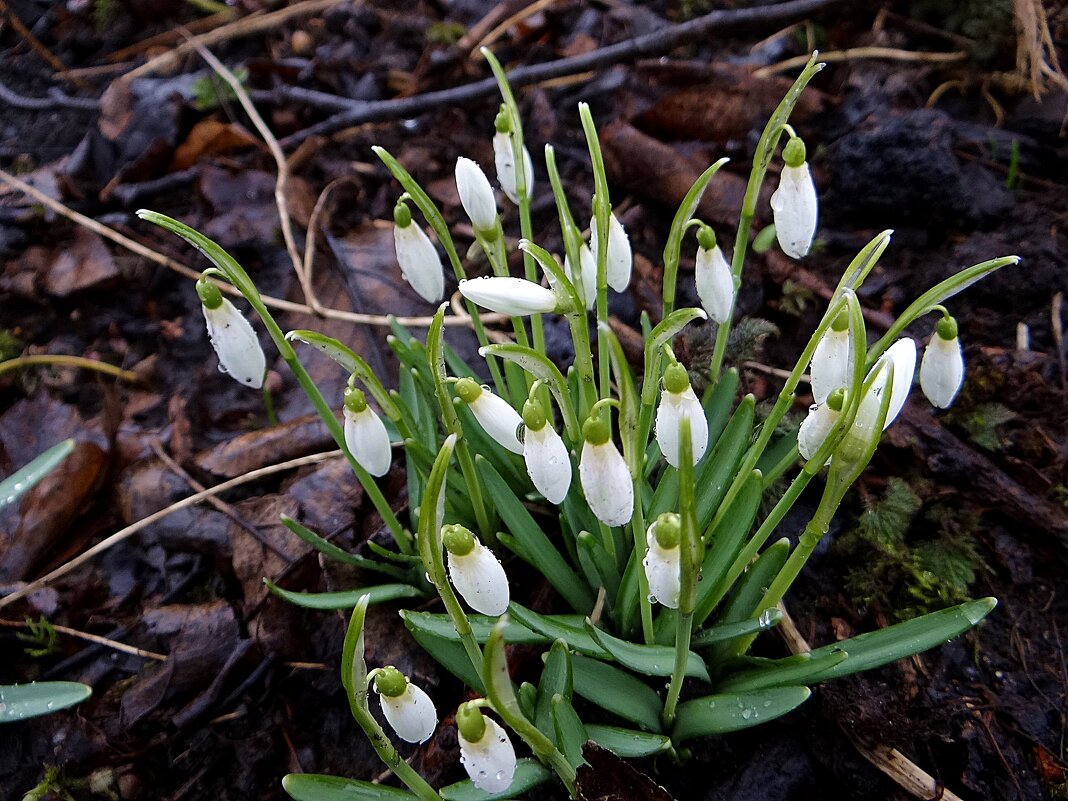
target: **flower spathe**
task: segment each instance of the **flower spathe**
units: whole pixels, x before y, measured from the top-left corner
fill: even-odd
[[[596,260],[589,246],[583,242],[580,251],[580,266],[581,270],[578,280],[582,285],[583,298],[585,302],[587,310],[592,310],[596,304],[597,290],[597,271]],[[565,254],[564,267],[565,273],[573,283],[577,283],[575,274],[569,258]]]
[[[672,609],[678,609],[681,584],[681,550],[679,546],[681,527],[679,516],[674,513],[663,513],[648,528],[646,534],[647,553],[643,561],[643,566],[649,586],[650,600]]]
[[[229,300],[223,297],[219,289],[204,278],[197,280],[197,292],[201,299],[203,312],[210,341],[218,357],[220,370],[246,386],[258,389],[262,387],[266,369],[265,354],[251,325]]]
[[[852,361],[852,347],[847,316],[843,311],[840,320],[835,320],[820,339],[813,354],[810,365],[810,380],[814,401],[818,404],[824,403],[832,391],[849,386]]]
[[[731,268],[713,235],[710,239],[706,236],[698,248],[695,265],[695,277],[696,289],[703,308],[711,319],[719,324],[729,322],[735,299],[735,285]]]
[[[457,161],[455,171],[456,184],[461,203],[477,232],[495,231],[497,223],[497,209],[492,187],[487,177],[477,163],[461,156]]]
[[[357,389],[350,388],[345,394],[344,419],[344,432],[346,445],[359,465],[373,476],[380,477],[388,472],[392,459],[391,446],[388,433],[382,420],[367,404],[363,392]]]
[[[479,424],[498,444],[516,454],[523,455],[523,446],[518,439],[517,432],[522,422],[522,417],[506,401],[469,378],[462,378],[456,384],[456,391],[461,400],[466,404]]]
[[[449,577],[456,590],[470,607],[481,614],[496,616],[504,614],[510,601],[510,591],[506,573],[498,558],[463,526],[452,524],[442,528],[442,538],[447,554]]]
[[[630,521],[634,507],[634,491],[628,467],[622,455],[610,438],[607,425],[598,420],[592,418],[584,424],[584,442],[580,456],[579,473],[581,485],[590,509],[599,520],[609,526],[620,526]]]
[[[411,743],[423,743],[432,736],[436,728],[438,720],[436,709],[432,700],[423,689],[411,683],[394,668],[387,668],[376,677],[375,686],[386,721],[401,740]],[[384,675],[389,678],[385,681],[379,681],[379,677]]]
[[[525,279],[507,276],[489,276],[465,280],[459,282],[459,291],[465,298],[489,310],[513,316],[523,316],[556,311],[558,305],[557,298],[552,290]]]
[[[484,727],[481,737],[473,741],[466,739],[462,727],[459,732],[460,759],[469,777],[477,788],[488,793],[503,793],[510,787],[513,781],[517,764],[514,748],[505,730],[495,721],[490,718],[483,717]]]
[[[526,427],[523,442],[523,456],[527,472],[536,489],[551,503],[560,504],[566,496],[572,480],[572,466],[568,451],[561,437],[547,422],[540,403],[536,400],[530,400],[525,404],[523,418]]]
[[[609,226],[606,278],[608,286],[618,292],[626,291],[631,279],[633,258],[628,236],[623,226],[613,212],[609,219]],[[590,250],[594,260],[594,270],[596,282],[596,265],[600,244],[596,216],[590,222],[591,235]]]
[[[690,384],[685,367],[676,363],[669,366],[665,373],[664,388],[656,414],[655,423],[656,439],[665,458],[672,467],[679,468],[679,440],[680,420],[685,416],[689,421],[693,464],[697,463],[705,453],[708,443],[708,430],[707,421],[701,402],[696,396]]]
[[[394,240],[397,259],[404,278],[420,297],[431,303],[439,303],[444,296],[445,288],[442,262],[431,240],[420,226],[413,224],[410,212],[404,204],[398,204],[395,213]]]
[[[805,157],[804,144],[795,136],[784,149],[785,165],[782,170],[778,187],[770,199],[778,243],[785,254],[800,259],[809,253],[817,225],[818,203],[816,189]]]
[[[920,383],[923,393],[936,408],[946,409],[952,404],[963,384],[965,370],[962,347],[959,341],[956,321],[947,315],[940,320],[924,352],[920,367]]]
[[[515,204],[519,202],[513,145],[510,134],[498,132],[494,136],[492,141],[498,182],[505,195]],[[533,163],[528,150],[524,145],[523,149],[524,165],[524,175],[527,197],[531,197],[533,186]]]

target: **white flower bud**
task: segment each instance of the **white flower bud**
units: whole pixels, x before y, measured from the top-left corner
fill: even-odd
[[[840,417],[842,405],[842,395],[835,399],[812,405],[807,416],[800,426],[798,434],[798,449],[801,456],[807,460],[812,458],[826,440]]]
[[[957,326],[954,318],[944,317],[938,324],[924,352],[920,368],[920,383],[923,393],[935,407],[944,409],[951,405],[962,387],[965,369],[962,348],[957,335]]]
[[[794,258],[802,258],[809,252],[817,226],[818,204],[816,189],[806,161],[797,166],[783,166],[780,182],[770,201],[779,245],[786,254]]]
[[[197,287],[202,299],[202,307],[210,340],[219,360],[219,368],[240,383],[258,389],[262,387],[266,368],[265,354],[251,325],[229,300],[223,297],[215,286],[202,279]]]
[[[459,283],[459,291],[464,297],[489,310],[514,316],[523,316],[532,314],[553,312],[557,307],[557,298],[553,291],[536,283],[519,278],[491,276],[464,280]]]
[[[580,482],[590,509],[599,520],[609,526],[619,526],[630,522],[634,507],[634,492],[629,470],[624,458],[610,438],[607,425],[598,420],[589,419],[584,426],[584,441],[579,464]]]
[[[822,335],[813,354],[810,366],[810,379],[813,397],[817,404],[823,404],[833,390],[849,386],[853,356],[851,338],[848,326],[838,330],[834,329],[837,321]]]
[[[432,700],[424,690],[401,677],[404,687],[400,694],[391,696],[385,690],[394,688],[381,686],[376,681],[376,687],[384,716],[389,725],[402,740],[411,743],[423,743],[433,735],[438,721],[436,709]]]
[[[916,344],[911,338],[903,337],[890,346],[879,361],[888,359],[892,361],[894,366],[893,383],[891,389],[891,396],[884,426],[884,430],[893,422],[900,413],[906,401],[915,377],[917,356]]]
[[[456,184],[461,203],[476,231],[492,231],[496,229],[497,219],[497,209],[492,187],[484,173],[477,163],[461,156],[457,161],[455,171]]]
[[[447,554],[447,561],[450,580],[457,591],[469,606],[477,612],[492,616],[502,615],[507,609],[510,599],[510,589],[505,571],[497,557],[463,526],[454,524],[443,527],[442,537]]]
[[[649,586],[650,600],[672,609],[678,609],[681,580],[680,522],[677,514],[665,513],[650,525],[646,532],[647,554],[642,562]]]
[[[387,473],[392,461],[392,451],[388,433],[382,420],[367,404],[362,391],[350,389],[346,393],[344,412],[344,430],[346,445],[358,464],[373,476],[380,477]]]
[[[518,204],[517,181],[513,148],[510,134],[497,132],[492,141],[498,182],[503,192],[513,203]],[[524,145],[523,149],[526,192],[527,197],[531,197],[534,181],[532,160],[528,150]]]
[[[468,741],[460,731],[459,738],[461,761],[468,775],[477,788],[488,793],[502,794],[511,786],[516,769],[517,762],[513,746],[505,730],[495,721],[490,718],[484,718],[485,728],[481,738],[474,742]]]
[[[880,358],[865,379],[871,382],[861,400],[852,425],[836,449],[836,455],[848,461],[856,461],[871,447],[881,432],[876,430],[883,395],[890,379],[890,365],[893,364],[893,383],[888,387],[891,393],[883,426],[883,431],[894,421],[903,407],[911,388],[916,366],[916,345],[910,338],[902,338],[893,344]],[[871,381],[874,371],[878,371],[875,378]]]
[[[407,218],[408,222],[406,226],[394,225],[394,236],[396,253],[403,277],[422,298],[431,303],[438,303],[443,299],[445,291],[444,272],[441,260],[432,242],[422,228],[411,222],[410,213]]]
[[[580,251],[581,275],[582,289],[587,310],[592,310],[596,304],[597,292],[597,272],[596,261],[589,246],[583,243]],[[575,276],[569,260],[565,254],[564,269],[565,273],[571,281],[575,284]]]
[[[689,419],[693,464],[697,463],[704,454],[708,444],[708,426],[702,405],[690,385],[685,367],[676,363],[669,366],[665,372],[664,389],[656,414],[655,425],[656,439],[665,458],[672,467],[679,468],[679,430],[681,417]]]
[[[481,427],[500,445],[514,453],[522,455],[524,446],[518,441],[517,430],[523,421],[520,415],[503,399],[484,388],[472,379],[464,378],[457,382],[455,388],[458,396],[468,407]]]
[[[523,415],[525,430],[523,441],[523,454],[527,472],[536,489],[551,503],[560,504],[566,496],[572,479],[572,466],[568,451],[561,437],[546,420],[540,402],[535,400],[526,402]]]
[[[715,245],[710,250],[699,246],[696,258],[695,271],[696,289],[704,309],[712,320],[721,324],[729,320],[734,303],[735,293],[735,285],[731,268],[719,246]]]
[[[610,217],[608,243],[606,283],[617,292],[624,292],[629,284],[631,279],[633,260],[629,239],[624,228],[613,212]],[[596,216],[590,222],[591,234],[590,250],[594,260],[594,270],[595,274],[599,247],[600,247]]]

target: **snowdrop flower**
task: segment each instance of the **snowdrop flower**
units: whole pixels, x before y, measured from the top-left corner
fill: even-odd
[[[609,223],[607,262],[607,284],[617,292],[624,292],[630,283],[633,261],[629,239],[624,228],[614,213],[611,213]],[[591,231],[591,254],[594,258],[595,270],[600,244],[596,216],[591,219],[590,227]]]
[[[677,513],[662,513],[649,527],[646,534],[647,552],[643,564],[648,583],[651,602],[658,602],[668,608],[677,609],[679,603],[681,566],[680,557],[681,520]]]
[[[596,304],[597,292],[597,273],[596,260],[589,246],[583,243],[580,252],[580,261],[581,273],[577,281],[569,260],[565,254],[564,269],[565,273],[574,284],[581,280],[583,294],[587,310],[592,310]]]
[[[721,324],[729,321],[735,298],[735,284],[731,268],[718,244],[714,233],[709,226],[702,226],[698,235],[699,248],[697,253],[695,271],[695,280],[697,292],[703,307],[713,321]]]
[[[202,276],[196,283],[196,289],[201,302],[211,343],[218,356],[220,370],[245,385],[258,389],[262,387],[266,369],[265,354],[251,325],[229,300],[223,298],[220,289]]]
[[[495,395],[470,378],[462,378],[455,384],[456,393],[467,406],[483,429],[501,446],[517,454],[523,455],[523,445],[518,441],[517,431],[522,422],[520,415],[503,399]]]
[[[779,186],[770,198],[778,242],[784,252],[794,258],[802,258],[809,252],[817,225],[818,205],[816,190],[806,160],[805,146],[800,138],[792,137],[783,150],[784,166],[781,173]]]
[[[689,421],[694,465],[700,460],[708,446],[708,426],[702,405],[691,387],[686,368],[677,362],[668,366],[664,374],[664,390],[656,414],[655,425],[656,439],[665,458],[672,467],[679,468],[679,433],[680,419],[685,416]]]
[[[802,423],[798,433],[798,449],[801,456],[806,460],[810,460],[824,443],[839,418],[844,404],[845,392],[843,388],[838,388],[829,394],[825,401],[811,406],[808,415]]]
[[[456,716],[462,765],[477,788],[488,793],[498,794],[503,793],[512,785],[517,762],[513,746],[505,730],[494,720],[484,717],[474,702],[466,702],[459,707]]]
[[[964,364],[962,348],[958,338],[958,327],[955,319],[946,313],[939,321],[924,352],[920,368],[920,383],[923,393],[935,407],[945,409],[951,405],[961,388],[964,378]]]
[[[835,457],[847,462],[858,462],[872,447],[880,435],[896,418],[903,407],[911,388],[916,366],[916,347],[914,342],[907,337],[898,340],[885,352],[866,377],[867,388],[861,400],[852,425],[836,449]],[[886,390],[890,392],[885,420],[880,431],[877,426],[883,395]]]
[[[344,430],[346,445],[358,464],[374,476],[379,477],[388,472],[392,459],[392,453],[389,437],[383,421],[368,405],[364,393],[357,388],[349,387],[344,394]]]
[[[461,203],[465,211],[471,220],[476,232],[485,235],[496,232],[497,218],[496,201],[489,181],[477,163],[461,156],[457,161],[455,171],[455,179]]]
[[[560,435],[548,424],[542,404],[535,397],[525,403],[522,416],[525,426],[523,442],[523,454],[527,472],[536,488],[550,503],[560,504],[567,494],[572,478],[572,466],[567,449]]]
[[[514,316],[524,316],[532,314],[554,312],[558,306],[557,297],[553,291],[536,283],[519,278],[504,276],[489,276],[466,280],[459,282],[459,291],[465,298],[489,310]]]
[[[431,303],[439,303],[444,297],[444,273],[441,260],[432,242],[420,226],[413,224],[411,212],[405,203],[399,202],[394,209],[394,239],[397,258],[403,277],[422,298]]]
[[[584,444],[581,452],[579,470],[581,484],[590,509],[599,520],[609,526],[620,526],[630,521],[634,506],[634,492],[629,470],[623,457],[610,438],[610,430],[607,424],[599,418],[591,417],[583,425]]]
[[[457,523],[442,527],[442,540],[447,553],[447,561],[450,579],[457,591],[470,607],[482,614],[493,616],[502,615],[507,609],[510,598],[508,580],[502,565],[495,555],[478,540],[468,529]]]
[[[883,427],[884,431],[893,422],[902,410],[912,386],[915,375],[917,358],[916,344],[911,338],[903,337],[890,346],[879,361],[891,361],[894,367],[893,382],[890,388],[891,396],[886,418]],[[888,377],[888,371],[884,371],[883,375]],[[886,378],[881,381],[885,384]]]
[[[833,390],[849,386],[853,354],[849,325],[848,313],[844,308],[822,336],[813,354],[810,366],[810,381],[815,404],[823,404]]]
[[[378,694],[384,716],[389,724],[401,739],[410,743],[423,743],[431,737],[437,726],[437,713],[433,702],[424,690],[408,681],[395,667],[390,666],[375,670],[374,679],[375,689]]]
[[[503,106],[495,121],[495,134],[492,141],[496,171],[499,185],[507,197],[515,204],[519,202],[513,145],[510,133],[511,121],[506,109]],[[524,166],[525,196],[531,197],[534,181],[532,160],[528,150],[524,145],[523,150]]]

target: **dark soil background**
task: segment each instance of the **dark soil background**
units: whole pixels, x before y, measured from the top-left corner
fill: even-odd
[[[391,212],[399,189],[369,149],[379,143],[399,158],[441,205],[467,247],[451,169],[461,153],[489,166],[496,92],[444,102],[391,103],[487,78],[489,71],[473,46],[488,41],[508,68],[574,57],[709,13],[750,8],[746,22],[593,70],[577,69],[518,91],[536,167],[535,239],[560,250],[540,147],[552,141],[578,217],[587,214],[592,185],[575,104],[588,100],[600,127],[615,202],[637,252],[634,284],[612,302],[620,331],[636,342],[639,312],[657,313],[662,243],[679,199],[702,168],[724,154],[733,160],[714,182],[699,213],[729,242],[758,133],[797,69],[763,76],[755,71],[801,53],[873,46],[962,55],[950,62],[855,58],[832,64],[814,80],[792,121],[806,140],[822,202],[817,248],[799,265],[774,250],[751,256],[739,305],[749,333],[731,346],[746,391],[773,397],[777,379],[761,365],[790,366],[845,264],[881,228],[897,231],[863,298],[874,332],[921,290],[961,267],[1013,252],[1024,260],[951,301],[967,352],[969,381],[954,410],[936,415],[917,392],[787,602],[802,634],[816,645],[975,596],[996,595],[1001,604],[978,630],[924,656],[822,687],[795,713],[758,729],[700,742],[687,765],[637,764],[678,799],[908,799],[852,745],[896,747],[964,800],[1068,798],[1065,769],[1068,504],[1068,411],[1059,295],[1066,287],[1067,82],[1054,71],[1036,95],[1018,71],[1014,10],[1040,7],[1029,1],[812,2],[807,13],[784,14],[759,2],[545,3],[495,29],[529,2],[340,2],[210,47],[241,74],[290,159],[289,208],[301,238],[322,190],[338,181],[317,222],[316,289],[324,305],[363,313],[424,315],[433,311],[402,282],[392,251]],[[281,775],[301,771],[371,778],[383,771],[346,708],[336,673],[344,622],[340,614],[299,611],[265,595],[263,576],[296,590],[344,589],[364,579],[320,561],[277,523],[283,512],[353,548],[383,531],[343,462],[331,461],[265,479],[167,517],[0,615],[11,624],[39,617],[167,656],[165,662],[127,654],[61,634],[53,651],[34,657],[12,627],[0,628],[0,682],[63,678],[92,684],[95,695],[76,709],[0,729],[0,800],[18,799],[49,776],[47,798],[193,801],[282,798]],[[0,374],[0,476],[69,435],[79,444],[61,470],[0,517],[0,586],[12,590],[67,561],[107,535],[195,491],[262,466],[333,447],[283,364],[272,377],[281,426],[268,427],[260,397],[217,372],[191,281],[60,217],[8,185],[0,185],[0,360],[24,354],[84,355],[137,372],[138,384],[71,368],[28,368]],[[240,106],[194,51],[130,82],[122,76],[180,42],[179,25],[198,31],[271,8],[246,0],[212,19],[199,3],[170,0],[4,0],[0,8],[0,166],[77,211],[200,271],[207,264],[186,246],[133,216],[143,206],[183,219],[228,247],[269,295],[303,301],[278,231],[274,164]],[[441,710],[454,709],[462,691],[408,640],[392,606],[372,612],[368,661],[396,664],[434,692]],[[395,382],[385,328],[283,313],[283,328],[317,328],[346,341]],[[413,762],[436,785],[461,779],[453,730],[444,725]],[[339,398],[345,376],[312,354],[305,360],[328,398]],[[590,782],[586,798],[650,798],[651,789],[624,777],[619,789]],[[1068,34],[1068,7],[1046,3],[1054,61]],[[708,355],[708,331],[698,327],[679,348],[695,367]],[[399,511],[408,504],[399,462],[383,484]],[[680,278],[681,302],[693,302],[691,240]],[[522,592],[544,602],[544,588],[515,566]],[[471,356],[473,337],[453,327],[449,342]],[[355,109],[348,125],[321,124],[342,108]],[[537,654],[515,653],[514,671],[532,668]],[[757,645],[768,654],[786,652],[776,635]],[[505,206],[505,231],[519,230],[514,210]],[[25,29],[61,63],[48,63]],[[925,340],[931,320],[909,333]],[[757,228],[769,222],[765,196]]]

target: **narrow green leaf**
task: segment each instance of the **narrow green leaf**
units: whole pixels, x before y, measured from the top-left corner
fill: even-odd
[[[806,687],[782,687],[747,693],[731,693],[711,695],[687,701],[679,705],[677,717],[671,733],[672,741],[677,744],[696,737],[730,732],[765,723],[790,712],[810,697],[811,691]]]
[[[587,724],[586,731],[589,739],[622,758],[637,758],[656,755],[671,748],[671,739],[664,735],[611,726]]]
[[[305,542],[326,556],[337,561],[364,569],[381,573],[402,580],[411,579],[409,572],[393,565],[385,564],[351,553],[328,541],[310,529],[287,515],[281,515],[280,519],[283,525]]]
[[[720,642],[732,640],[738,637],[758,633],[773,628],[781,622],[783,615],[779,609],[771,609],[756,619],[750,619],[713,626],[694,633],[690,645],[695,648],[701,648]]]
[[[675,657],[675,648],[671,646],[635,644],[615,637],[595,627],[588,620],[585,626],[586,630],[597,643],[618,663],[631,670],[645,675],[666,677],[672,675]],[[708,671],[702,658],[691,651],[688,658],[685,675],[705,681],[710,681]]]
[[[573,691],[573,676],[571,659],[567,644],[564,640],[558,639],[553,644],[545,659],[545,663],[539,680],[534,719],[535,724],[544,734],[552,739],[560,746],[553,720],[553,697],[559,695],[570,698]]]
[[[718,441],[727,424],[734,406],[740,380],[739,373],[735,367],[724,371],[717,383],[711,386],[703,402],[709,430],[709,442],[713,443]]]
[[[575,654],[572,658],[575,693],[610,712],[649,731],[661,732],[660,716],[662,704],[656,692],[643,682],[625,671],[594,659]]]
[[[721,594],[721,584],[744,543],[758,512],[763,492],[761,473],[754,471],[733,500],[730,507],[717,524],[708,534],[708,546],[702,570],[702,581],[698,588],[695,616],[696,621],[703,621],[711,611],[710,601]]]
[[[734,477],[745,450],[752,439],[755,408],[755,398],[748,394],[739,404],[716,444],[710,457],[704,458],[699,466],[696,478],[697,494],[697,523],[700,530],[704,531],[710,523]]]
[[[349,609],[355,606],[360,597],[367,595],[370,603],[375,604],[410,598],[424,598],[427,594],[419,588],[406,584],[387,584],[353,590],[316,593],[290,591],[279,587],[265,578],[264,583],[271,593],[299,607],[321,610]]]
[[[56,468],[69,454],[73,449],[76,442],[72,439],[66,439],[43,452],[21,468],[0,482],[0,510],[14,502]]]
[[[368,363],[351,349],[336,339],[311,330],[293,330],[286,333],[285,338],[290,341],[296,340],[317,348],[337,363],[349,374],[354,374],[362,381],[388,417],[395,420],[399,417],[399,411]]]
[[[367,710],[367,688],[366,683],[367,669],[364,654],[364,643],[363,630],[366,612],[370,599],[365,593],[356,602],[347,627],[343,646],[341,664],[341,678],[350,706],[354,709]]]
[[[555,730],[556,741],[561,751],[570,764],[577,768],[585,763],[582,754],[583,748],[588,738],[586,728],[567,697],[561,694],[555,694],[551,700],[552,717]]]
[[[583,617],[578,615],[541,615],[513,601],[509,604],[509,615],[531,630],[541,634],[552,640],[563,640],[570,649],[591,656],[607,659],[608,653],[583,629]]]
[[[370,782],[334,776],[301,773],[303,774],[287,774],[282,781],[283,790],[295,801],[411,801],[419,797],[409,791]]]
[[[439,792],[444,801],[491,801],[518,797],[523,793],[547,781],[552,777],[552,773],[535,760],[525,758],[517,760],[516,772],[511,785],[506,791],[494,794],[479,789],[468,779],[441,788]]]
[[[581,561],[583,554],[591,561],[600,580],[600,584],[606,591],[608,605],[613,607],[621,578],[615,559],[606,551],[604,546],[598,537],[587,531],[581,531],[576,540]]]
[[[85,684],[62,681],[49,681],[26,684],[0,685],[0,723],[11,723],[34,717],[45,715],[71,707],[87,699],[92,693],[92,689]]]
[[[460,642],[451,618],[446,614],[440,614],[403,610],[401,613],[410,629],[417,629],[445,639]],[[523,645],[542,645],[551,642],[552,638],[534,631],[516,621],[509,621],[505,634],[505,640],[508,644]],[[484,644],[488,639],[498,618],[477,614],[469,614],[468,619],[474,637],[479,644]]]
[[[481,677],[475,670],[466,649],[458,640],[454,630],[451,639],[436,634],[412,624],[409,617],[412,613],[402,609],[401,614],[410,633],[422,649],[428,653],[440,664],[469,687],[480,693],[485,693]]]
[[[812,682],[812,678],[847,662],[850,656],[844,649],[837,647],[821,654],[805,653],[784,659],[768,660],[751,669],[744,670],[729,676],[717,685],[717,689],[727,693],[747,692],[769,688],[795,685]]]

